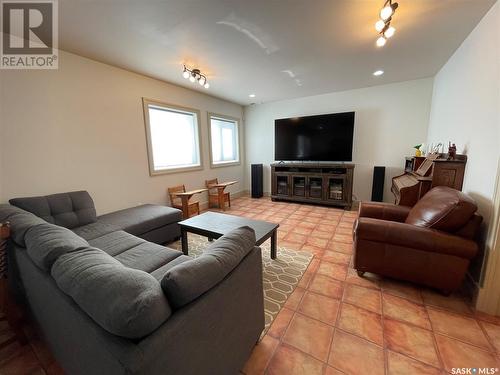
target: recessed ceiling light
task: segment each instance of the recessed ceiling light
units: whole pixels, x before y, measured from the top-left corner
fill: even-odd
[[[384,74],[384,71],[382,70],[378,70],[374,72],[373,75],[376,76],[380,76]]]
[[[257,96],[254,94],[249,94],[250,99],[251,98],[255,98]]]

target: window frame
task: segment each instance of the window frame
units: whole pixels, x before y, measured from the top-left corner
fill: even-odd
[[[142,98],[143,102],[143,109],[145,128],[147,152],[148,156],[149,172],[150,176],[155,176],[174,173],[203,170],[204,166],[203,165],[202,140],[201,135],[201,114],[198,109],[187,107],[146,98]],[[197,142],[199,159],[199,164],[190,166],[168,168],[159,170],[155,170],[154,163],[149,115],[149,105],[163,107],[168,110],[191,113],[195,115],[196,119]]]
[[[220,114],[212,112],[208,112],[207,115],[208,139],[209,141],[209,148],[210,168],[219,168],[224,167],[241,165],[241,149],[242,151],[241,142],[241,121],[239,118]],[[237,161],[230,161],[214,162],[213,159],[212,145],[211,122],[212,118],[234,122],[236,123],[237,141],[236,139],[237,153]]]

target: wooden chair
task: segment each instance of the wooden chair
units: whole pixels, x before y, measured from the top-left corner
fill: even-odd
[[[178,186],[168,188],[168,192],[170,199],[172,207],[182,210],[184,215],[184,219],[186,219],[193,215],[199,215],[200,211],[199,206],[199,202],[195,201],[189,202],[189,197],[183,198],[187,200],[187,218],[186,215],[186,210],[183,206],[183,199],[179,196],[174,193],[186,193],[185,185],[180,185]]]
[[[231,207],[230,192],[224,192],[225,186],[220,186],[217,178],[205,181],[208,190],[209,202],[209,207],[217,207],[223,209],[225,208],[220,206],[219,194],[223,195],[222,196],[222,201],[224,206],[227,201],[229,207]]]

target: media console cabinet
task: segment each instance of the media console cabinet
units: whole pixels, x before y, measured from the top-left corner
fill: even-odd
[[[281,162],[271,164],[271,179],[272,187],[271,198],[273,201],[278,200],[282,200],[313,203],[344,207],[350,211],[352,204],[352,192],[354,164],[340,163],[309,163]]]

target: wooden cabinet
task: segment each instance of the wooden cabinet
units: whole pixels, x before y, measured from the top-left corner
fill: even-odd
[[[352,203],[352,193],[354,164],[334,163],[273,163],[271,167],[272,191],[271,196],[272,200],[284,200],[300,202],[309,202],[344,207],[350,210]]]

